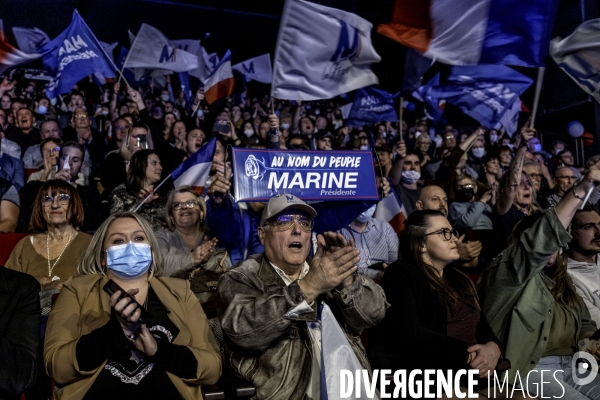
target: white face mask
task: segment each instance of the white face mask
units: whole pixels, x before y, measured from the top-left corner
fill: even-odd
[[[472,154],[477,158],[481,158],[483,157],[485,153],[485,149],[483,148],[473,148],[472,150]]]
[[[372,218],[374,214],[376,208],[376,204],[371,207],[359,215],[356,219],[361,222],[366,222]]]
[[[250,137],[254,134],[254,130],[252,129],[248,129],[244,130],[244,132],[245,136],[249,138]]]
[[[290,124],[285,123],[287,124],[281,124],[281,128],[286,130],[290,128]]]
[[[199,118],[203,118],[204,114],[204,111],[202,109],[198,109],[197,114],[197,115]]]
[[[401,177],[402,182],[408,184],[412,184],[419,180],[421,176],[420,172],[414,170],[411,170],[407,171],[403,171],[402,174],[402,179]]]
[[[491,143],[493,143],[497,142],[498,138],[498,135],[491,135],[489,136]]]
[[[370,146],[368,145],[362,145],[361,147],[360,145],[360,150],[370,150]]]
[[[169,100],[170,98],[170,96],[165,94],[161,95],[161,100],[165,102]]]

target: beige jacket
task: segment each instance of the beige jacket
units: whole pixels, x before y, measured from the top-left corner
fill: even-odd
[[[54,390],[54,399],[82,399],[104,367],[106,361],[94,371],[80,371],[76,360],[76,345],[80,337],[106,324],[110,318],[109,295],[102,289],[108,279],[100,275],[73,276],[67,280],[49,316],[44,347],[44,359],[46,370],[58,385]],[[180,331],[172,343],[186,346],[192,351],[198,361],[195,379],[186,380],[169,373],[166,373],[184,399],[202,399],[200,384],[215,384],[221,373],[221,358],[217,345],[200,304],[191,290],[187,281],[171,278],[160,277],[150,279],[150,285],[167,310],[170,319]]]

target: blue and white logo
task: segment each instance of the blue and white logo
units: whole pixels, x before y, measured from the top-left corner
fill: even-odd
[[[361,43],[361,37],[362,33],[356,28],[349,26],[344,20],[338,20],[341,26],[340,33],[336,49],[330,60],[333,64],[326,68],[323,75],[323,79],[337,79],[343,77],[352,66],[355,59],[360,56],[362,46]]]

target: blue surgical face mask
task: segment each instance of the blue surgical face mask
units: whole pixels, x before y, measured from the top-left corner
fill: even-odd
[[[539,143],[535,143],[537,144],[533,144],[533,152],[535,152],[540,153],[542,150],[542,145]]]
[[[38,110],[37,108],[38,114],[44,115],[46,114],[48,110],[45,106],[40,104],[39,106],[38,104]]]
[[[148,270],[152,262],[151,246],[146,243],[135,243],[131,242],[110,247],[106,250],[107,266],[116,277],[124,280],[135,279],[144,275]]]
[[[357,220],[364,223],[371,219],[374,214],[376,208],[376,204],[374,205],[362,213],[357,217]]]
[[[420,172],[413,170],[409,170],[407,171],[403,171],[401,174],[401,181],[404,183],[408,184],[412,184],[419,180],[421,176]]]
[[[482,158],[485,154],[485,149],[483,148],[473,148],[472,150],[472,154],[477,158]]]

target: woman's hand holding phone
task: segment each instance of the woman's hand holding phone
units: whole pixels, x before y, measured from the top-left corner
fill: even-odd
[[[157,345],[156,341],[149,331],[145,324],[138,322],[141,315],[141,309],[135,301],[132,301],[132,297],[138,293],[140,289],[132,289],[127,292],[130,296],[121,297],[123,293],[119,290],[112,294],[109,301],[109,305],[114,309],[116,317],[120,324],[126,337],[131,341],[137,350],[149,356],[153,356],[157,350]]]

